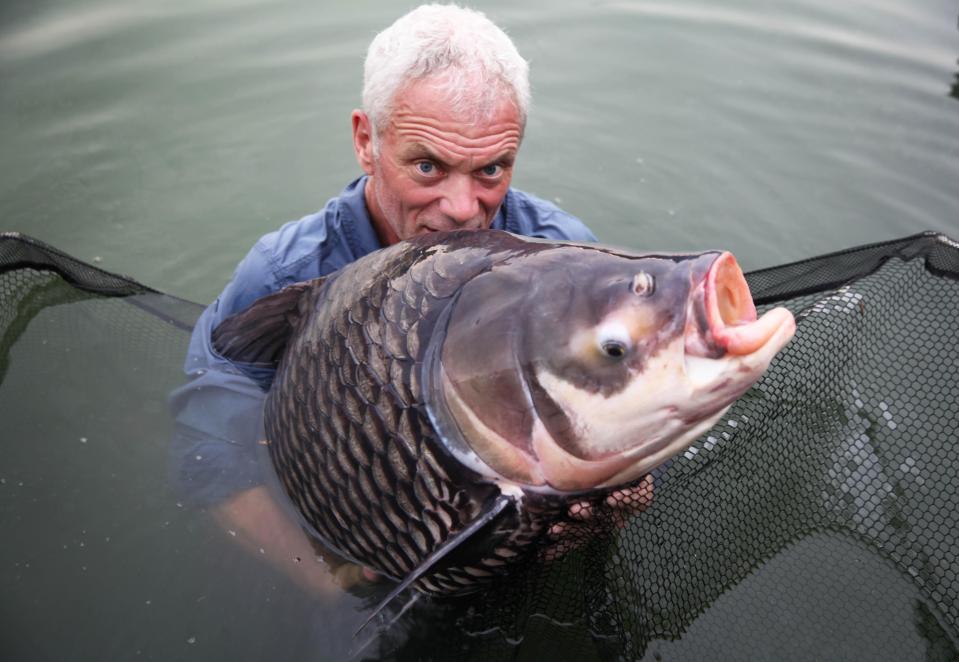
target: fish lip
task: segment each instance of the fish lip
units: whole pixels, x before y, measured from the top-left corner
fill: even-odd
[[[768,311],[762,317],[758,316],[746,279],[734,256],[728,252],[721,252],[708,269],[703,279],[693,287],[688,304],[685,347],[687,355],[691,356],[714,359],[729,355],[734,356],[745,356],[760,350],[786,321],[782,312]]]

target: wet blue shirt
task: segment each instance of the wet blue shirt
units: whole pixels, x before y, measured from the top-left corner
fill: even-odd
[[[243,310],[259,298],[294,283],[326,275],[382,247],[375,232],[365,204],[364,190],[367,179],[365,175],[349,184],[338,197],[332,199],[318,212],[289,223],[261,238],[240,263],[220,296],[201,314],[194,329],[184,367],[191,381],[171,395],[176,421],[172,458],[173,480],[182,496],[200,504],[211,504],[262,482],[260,451],[257,444],[262,392],[226,360],[216,354],[211,345],[211,331],[228,316]],[[560,240],[593,241],[597,240],[582,222],[546,201],[510,188],[491,227],[526,236]]]

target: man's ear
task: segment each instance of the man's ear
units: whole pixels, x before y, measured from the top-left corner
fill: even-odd
[[[372,128],[370,120],[368,116],[364,111],[358,109],[353,111],[351,117],[354,149],[358,163],[363,171],[368,175],[373,175],[373,143]]]

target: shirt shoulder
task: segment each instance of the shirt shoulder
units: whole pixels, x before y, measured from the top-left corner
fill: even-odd
[[[337,264],[345,259],[324,259],[324,256],[343,256],[344,250],[339,239],[334,220],[335,210],[329,202],[322,210],[286,224],[260,238],[237,265],[230,280],[219,295],[200,316],[192,334],[186,367],[189,374],[193,369],[208,368],[218,364],[227,365],[212,349],[211,332],[226,318],[245,309],[258,299],[275,292],[292,283],[325,275],[339,268]]]
[[[276,230],[261,237],[254,245],[247,257],[240,264],[237,275],[242,275],[244,264],[251,259],[261,269],[266,269],[275,280],[278,287],[323,275],[325,263],[331,258],[349,251],[343,244],[342,231],[337,212],[337,202],[334,198],[320,211],[286,223]]]
[[[260,253],[262,262],[266,263],[279,287],[329,274],[378,248],[379,244],[366,210],[363,194],[366,177],[361,177],[348,185],[339,196],[330,199],[321,210],[285,224],[278,229],[263,236],[254,246],[252,252]]]
[[[531,194],[515,189],[510,189],[507,198],[507,210],[506,229],[515,233],[527,236],[550,239],[590,242],[597,241],[596,237],[581,220],[550,202]]]

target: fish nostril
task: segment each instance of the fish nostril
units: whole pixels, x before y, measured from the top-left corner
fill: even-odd
[[[638,296],[650,296],[655,290],[655,280],[653,276],[645,272],[639,272],[634,276],[631,284],[631,288],[634,294]]]

